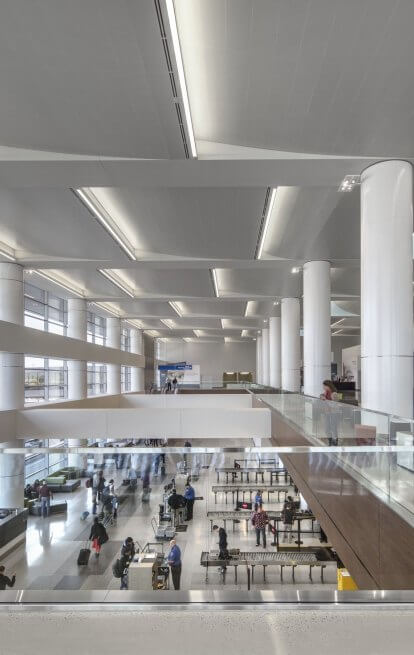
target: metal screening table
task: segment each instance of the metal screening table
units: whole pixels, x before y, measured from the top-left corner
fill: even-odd
[[[241,483],[244,479],[248,484],[250,481],[250,475],[254,474],[256,484],[258,481],[259,476],[262,484],[264,482],[264,475],[268,472],[270,479],[270,484],[272,485],[274,481],[279,483],[279,476],[287,483],[292,481],[286,468],[282,467],[277,468],[273,467],[245,467],[241,468],[225,467],[216,467],[215,469],[217,476],[217,482],[220,482],[220,474],[225,474],[226,478],[226,483],[229,483],[229,479],[231,475],[230,481],[234,483],[239,476]]]
[[[288,493],[292,493],[292,488],[286,485],[249,485],[251,486],[246,485],[242,486],[238,485],[212,485],[212,491],[215,496],[215,503],[217,503],[217,493],[225,493],[225,502],[227,505],[227,497],[230,492],[232,495],[232,502],[238,502],[240,492],[242,495],[242,500],[244,501],[246,493],[250,494],[250,501],[251,503],[253,493],[257,493],[258,490],[267,491],[268,497],[268,502],[270,502],[270,493],[277,493],[278,497],[278,502],[280,502],[280,495],[282,494],[285,500]]]
[[[314,553],[302,553],[290,552],[282,553],[261,551],[263,552],[254,551],[250,552],[242,551],[237,555],[227,560],[219,559],[219,551],[203,551],[201,555],[200,564],[206,568],[206,582],[208,582],[208,571],[209,567],[228,567],[233,566],[235,574],[235,582],[237,585],[237,570],[239,566],[246,566],[248,570],[248,588],[250,588],[250,570],[251,572],[251,581],[254,582],[254,570],[256,566],[263,566],[263,580],[266,581],[266,567],[271,566],[280,566],[280,580],[283,581],[283,573],[284,567],[291,567],[292,573],[292,580],[295,580],[295,568],[298,566],[309,566],[309,577],[312,581],[312,571],[315,567],[320,569],[321,575],[321,581],[324,582],[323,572],[326,567],[326,561],[319,561]]]
[[[244,520],[246,523],[246,530],[248,530],[251,523],[252,512],[249,510],[211,510],[207,512],[207,517],[210,521],[210,528],[212,532],[213,522],[223,521],[225,530],[227,527],[227,521],[233,521],[233,533],[235,530],[235,524]],[[294,524],[297,523],[297,529],[293,528],[292,533],[297,533],[299,542],[301,534],[317,534],[321,531],[319,527],[315,530],[314,524],[316,520],[315,516],[308,513],[300,512],[295,515]],[[275,529],[273,545],[278,545],[279,541],[277,537],[279,533],[283,533],[286,531],[277,529],[277,523],[282,521],[281,511],[275,510],[265,510]],[[303,529],[300,524],[304,521],[311,521],[311,529]]]

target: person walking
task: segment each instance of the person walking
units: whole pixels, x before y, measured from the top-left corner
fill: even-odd
[[[92,543],[92,547],[95,551],[96,558],[98,558],[101,550],[102,545],[108,541],[108,535],[105,528],[96,516],[91,528],[89,539]]]
[[[121,564],[123,569],[123,573],[121,577],[121,583],[120,590],[128,589],[128,569],[130,564],[133,560],[135,555],[135,547],[134,542],[132,537],[127,537],[122,546],[121,551],[121,558],[120,556]]]
[[[45,480],[44,480],[39,490],[39,498],[41,502],[41,513],[43,518],[49,517],[50,509],[50,500],[53,499],[53,495],[47,484]]]
[[[187,512],[186,516],[186,520],[189,521],[193,519],[193,510],[195,499],[195,491],[191,484],[187,484],[187,485],[185,489],[184,496],[187,502],[186,505]]]
[[[180,590],[180,582],[182,567],[181,555],[181,551],[174,538],[170,542],[170,550],[167,556],[167,560],[171,570],[172,579],[174,588],[174,590]]]
[[[106,480],[103,476],[103,471],[99,471],[98,473],[97,488],[97,497],[98,501],[100,501],[105,487]]]
[[[174,392],[176,391],[178,385],[178,381],[176,377],[177,376],[175,376],[172,382],[173,386]]]
[[[260,537],[262,536],[263,547],[266,548],[266,526],[269,521],[268,516],[264,509],[263,510],[263,505],[259,505],[258,511],[253,515],[252,522],[255,528],[256,534],[256,547],[260,547]]]
[[[0,590],[5,590],[7,586],[8,587],[12,588],[14,586],[16,579],[16,575],[17,574],[13,573],[11,578],[10,578],[6,575],[5,574],[5,568],[2,564],[0,567]]]
[[[325,423],[326,433],[328,440],[328,446],[338,446],[338,421],[340,414],[336,411],[335,406],[328,403],[325,407]],[[338,394],[335,386],[331,380],[327,379],[323,381],[323,392],[320,396],[321,400],[328,401],[338,401]]]

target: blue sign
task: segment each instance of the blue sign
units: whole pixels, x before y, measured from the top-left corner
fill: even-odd
[[[192,365],[190,364],[186,364],[186,362],[180,362],[180,363],[165,365],[159,365],[158,368],[159,371],[171,371],[178,370],[176,371],[188,370],[192,370]]]

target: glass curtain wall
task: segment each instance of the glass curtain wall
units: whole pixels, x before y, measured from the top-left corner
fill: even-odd
[[[87,338],[88,342],[95,343],[99,345],[105,345],[106,341],[106,319],[91,312],[88,312],[87,317]]]
[[[38,453],[30,453],[25,455],[25,483],[32,482],[36,479],[41,479],[61,468],[65,467],[68,463],[68,455],[65,453]],[[68,445],[66,440],[56,439],[46,439],[42,440],[36,439],[25,440],[25,446],[30,448],[39,447],[63,447]]]
[[[67,322],[67,301],[28,283],[24,284],[24,301],[25,305],[24,312],[24,324],[29,327],[62,335],[66,334]]]
[[[67,398],[67,364],[66,360],[25,356],[25,403],[29,404],[61,400]]]
[[[87,395],[90,396],[104,394],[107,392],[107,369],[105,364],[96,363],[92,362],[88,362],[87,367]]]

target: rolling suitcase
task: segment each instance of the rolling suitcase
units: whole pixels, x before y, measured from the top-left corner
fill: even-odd
[[[89,548],[82,548],[79,553],[77,561],[77,565],[80,566],[84,566],[88,564],[89,559],[91,551]]]

